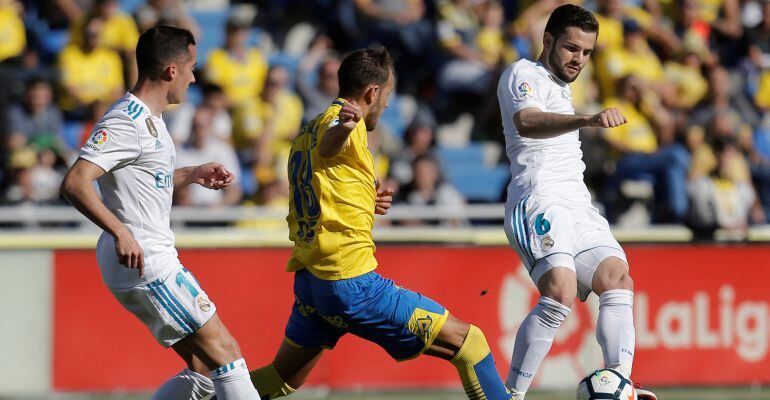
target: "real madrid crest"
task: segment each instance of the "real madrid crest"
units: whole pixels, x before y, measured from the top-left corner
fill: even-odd
[[[151,117],[147,117],[145,121],[148,129],[151,135],[156,138],[158,137],[158,132],[153,122],[152,121]]]
[[[196,300],[200,309],[204,312],[208,312],[211,308],[211,304],[208,300],[208,299],[202,296]]]
[[[554,240],[552,239],[550,235],[545,235],[543,238],[542,243],[542,247],[544,250],[548,250],[552,248],[554,244]]]

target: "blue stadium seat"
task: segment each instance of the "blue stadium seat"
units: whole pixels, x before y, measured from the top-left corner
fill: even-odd
[[[389,106],[382,112],[380,119],[380,123],[386,125],[390,133],[392,133],[396,138],[402,139],[407,128],[404,117],[402,113],[402,107],[400,98],[397,96],[393,96],[389,101]]]
[[[480,143],[472,143],[464,148],[438,148],[437,153],[441,167],[446,179],[451,183],[471,202],[495,202],[499,201],[506,185],[510,178],[509,169],[505,166],[498,166],[491,168],[484,163],[484,145]]]
[[[225,8],[221,10],[195,10],[190,13],[199,25],[201,29],[200,35],[196,38],[197,42],[198,59],[200,63],[205,63],[210,51],[216,48],[224,45],[226,24],[229,14],[229,10]]]
[[[467,147],[461,148],[455,148],[441,147],[437,148],[437,154],[443,170],[458,169],[464,169],[484,167],[484,149],[483,144],[475,143],[470,143]]]
[[[144,4],[147,0],[119,0],[119,5],[122,11],[129,13],[131,13],[140,6]]]
[[[80,148],[80,137],[84,128],[84,124],[80,122],[69,121],[65,121],[63,125],[62,132],[63,139],[65,143],[68,147],[72,149],[76,149]]]

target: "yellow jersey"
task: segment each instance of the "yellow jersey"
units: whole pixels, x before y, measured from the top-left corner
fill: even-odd
[[[372,237],[376,193],[375,184],[374,161],[367,145],[367,131],[363,118],[350,134],[346,145],[336,156],[325,158],[319,154],[318,145],[329,128],[339,123],[338,114],[345,100],[337,98],[327,110],[305,125],[293,142],[288,164],[290,188],[289,213],[287,219],[290,231],[289,236],[294,243],[292,255],[287,265],[287,271],[292,272],[306,268],[318,278],[328,280],[348,279],[368,273],[378,266],[374,256],[375,246]]]
[[[255,48],[248,49],[244,58],[240,59],[231,55],[226,49],[220,48],[212,51],[208,57],[206,68],[207,79],[212,82],[222,87],[225,94],[232,103],[237,106],[261,94],[268,71],[268,63],[259,50]]]
[[[0,1],[0,61],[22,54],[26,45],[26,40],[25,29],[23,21],[15,7],[10,4],[3,4],[4,2]]]
[[[80,47],[73,45],[69,45],[59,54],[59,66],[61,73],[61,83],[63,87],[75,90],[78,94],[80,101],[87,104],[96,101],[110,102],[114,100],[114,95],[119,94],[124,88],[122,62],[117,52],[105,47],[99,47],[86,54]],[[70,110],[76,109],[77,101],[65,92],[60,99],[61,109]]]

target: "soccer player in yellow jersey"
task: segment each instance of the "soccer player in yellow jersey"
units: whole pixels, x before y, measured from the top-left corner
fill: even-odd
[[[290,183],[290,211],[287,219],[294,248],[286,269],[295,274],[294,288],[295,300],[285,332],[285,339],[272,363],[251,373],[252,380],[264,399],[273,399],[290,394],[303,384],[325,349],[332,349],[343,335],[350,333],[378,344],[397,360],[408,360],[423,353],[448,360],[457,368],[467,395],[473,399],[511,399],[510,394],[498,376],[490,349],[481,330],[452,316],[444,307],[429,298],[396,285],[376,272],[377,263],[372,234],[375,213],[384,214],[389,206],[389,192],[376,188],[373,158],[367,147],[367,132],[374,129],[381,113],[385,109],[394,81],[392,61],[386,50],[361,49],[347,56],[338,70],[340,95],[326,110],[305,126],[294,140],[288,164]]]

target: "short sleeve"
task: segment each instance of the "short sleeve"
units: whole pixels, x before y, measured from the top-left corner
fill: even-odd
[[[138,159],[141,154],[141,148],[138,142],[138,132],[133,120],[125,113],[116,110],[111,112],[98,124],[94,127],[90,136],[79,152],[79,157],[91,162],[97,165],[107,172],[127,165]]]
[[[542,111],[546,111],[546,99],[547,83],[540,75],[518,68],[513,68],[507,78],[507,82],[503,87],[505,96],[511,106],[511,115],[514,115],[520,111],[527,108],[536,108]]]

